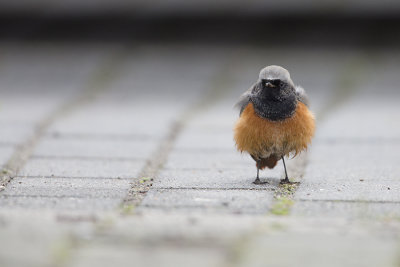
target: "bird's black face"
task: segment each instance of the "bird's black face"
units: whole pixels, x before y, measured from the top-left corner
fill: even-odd
[[[276,100],[280,101],[287,98],[291,95],[294,95],[294,89],[290,84],[283,80],[276,78],[272,79],[261,79],[256,87],[254,91],[255,95],[263,99]]]
[[[260,81],[261,85],[260,95],[262,98],[275,99],[279,99],[283,96],[282,95],[286,89],[287,85],[285,82],[280,79],[263,79]]]
[[[263,90],[274,89],[281,89],[283,82],[279,79],[262,79],[261,81]]]

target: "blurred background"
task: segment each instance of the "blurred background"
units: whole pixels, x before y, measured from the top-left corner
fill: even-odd
[[[113,264],[147,266],[270,266],[398,266],[400,199],[399,161],[400,129],[399,85],[400,81],[400,0],[302,0],[261,1],[159,0],[150,1],[104,0],[28,0],[10,1],[0,0],[0,191],[0,266],[109,266]],[[290,178],[301,183],[294,190],[284,191],[278,183],[283,174],[283,165],[261,173],[270,183],[261,188],[252,184],[255,173],[254,162],[247,156],[236,153],[231,131],[239,112],[232,108],[239,96],[257,80],[260,69],[272,64],[287,67],[294,82],[305,87],[317,120],[317,133],[310,150],[297,159],[288,161]]]
[[[396,45],[399,41],[398,29],[400,4],[396,0],[372,1],[351,0],[347,1],[330,0],[321,2],[309,0],[299,1],[290,0],[278,1],[169,1],[126,1],[122,0],[112,1],[103,0],[99,1],[23,1],[1,1],[1,36],[3,40],[38,40],[42,39],[70,41],[99,41],[107,42],[130,41],[170,41],[190,43],[232,43],[304,45],[328,45],[332,46],[355,45],[367,46],[376,45]]]

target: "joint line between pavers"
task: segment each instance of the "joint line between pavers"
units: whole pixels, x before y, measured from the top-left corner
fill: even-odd
[[[277,189],[269,187],[259,188],[255,188],[237,187],[227,188],[199,187],[152,187],[156,190],[197,190],[216,191],[232,191],[236,190],[245,191],[274,191]]]

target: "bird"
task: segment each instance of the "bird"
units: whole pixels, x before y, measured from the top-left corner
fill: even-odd
[[[267,167],[271,169],[275,167],[278,161],[282,159],[285,173],[285,178],[280,181],[281,184],[291,184],[288,176],[284,157],[296,156],[301,152],[306,150],[311,141],[315,131],[315,120],[314,115],[309,109],[309,101],[305,91],[301,86],[295,86],[291,78],[289,71],[282,67],[276,65],[272,65],[264,68],[260,71],[258,79],[246,92],[241,95],[236,105],[240,110],[238,119],[234,127],[234,138],[238,152],[247,152],[256,161],[257,175],[254,184],[262,184],[268,182],[261,182],[259,175],[259,170],[263,170]]]

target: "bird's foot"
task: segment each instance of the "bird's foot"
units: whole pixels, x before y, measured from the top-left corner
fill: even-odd
[[[268,182],[266,181],[262,181],[258,178],[257,177],[253,183],[254,184],[260,185],[261,184],[268,184]]]
[[[299,182],[291,182],[287,176],[285,179],[281,179],[280,182],[281,185],[287,184],[290,185],[299,184]]]

